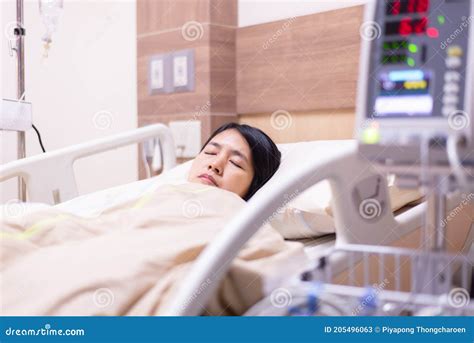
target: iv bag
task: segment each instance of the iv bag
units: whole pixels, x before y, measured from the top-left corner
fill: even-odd
[[[57,29],[59,18],[61,14],[63,7],[63,0],[39,0],[39,8],[41,17],[46,29],[46,31],[42,38],[45,43],[44,45],[45,51],[45,57],[47,57],[48,52],[52,39],[51,40],[52,35]]]

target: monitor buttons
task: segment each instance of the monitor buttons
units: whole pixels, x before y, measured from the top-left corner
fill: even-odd
[[[463,54],[463,50],[460,46],[456,45],[454,46],[452,46],[448,47],[447,51],[447,55],[450,57],[461,57]]]
[[[456,69],[461,67],[462,65],[462,61],[460,57],[448,57],[446,60],[446,64],[447,68],[452,69]]]
[[[445,94],[455,94],[459,93],[460,89],[459,85],[457,83],[453,82],[450,82],[445,84],[443,89]]]
[[[453,71],[447,71],[444,76],[444,79],[446,83],[453,82],[460,82],[461,80],[461,76],[459,72]]]
[[[443,96],[443,101],[442,99],[443,105],[454,105],[456,106],[459,102],[459,97],[456,95],[451,95],[447,94]]]
[[[442,109],[442,115],[445,117],[447,117],[453,113],[457,111],[457,107],[456,106],[445,105]]]

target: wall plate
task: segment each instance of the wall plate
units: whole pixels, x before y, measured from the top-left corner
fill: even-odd
[[[171,58],[170,54],[159,54],[151,56],[149,61],[148,76],[148,82],[149,94],[170,93],[173,91],[172,83],[171,66]]]
[[[1,104],[0,119],[0,130],[21,131],[26,131],[32,128],[32,104],[29,102],[7,99],[3,99]]]
[[[172,53],[172,83],[174,92],[187,92],[194,91],[195,87],[195,82],[194,49],[188,49],[186,50],[176,51]]]
[[[175,144],[176,148],[176,154],[178,158],[192,158],[196,157],[199,153],[201,148],[201,120],[189,120],[187,121],[170,121],[168,125],[171,130]]]

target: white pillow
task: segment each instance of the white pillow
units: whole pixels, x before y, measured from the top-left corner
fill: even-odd
[[[296,194],[293,200],[288,203],[286,207],[277,213],[271,221],[272,226],[280,232],[286,238],[293,239],[322,236],[326,234],[335,233],[335,225],[331,206],[332,194],[329,181],[324,180],[316,184],[300,194]],[[331,141],[317,141],[286,144],[278,146],[282,154],[282,164],[274,176],[260,191],[277,184],[281,178],[291,177],[294,166],[298,167],[309,155],[324,158],[336,155],[343,150],[352,148],[358,143],[354,140],[333,140]],[[388,177],[389,194],[392,211],[395,211],[408,204],[420,199],[422,195],[418,190],[402,190],[394,186],[393,176]]]
[[[329,181],[321,181],[300,194],[289,194],[291,200],[284,209],[280,210],[273,218],[271,222],[272,226],[281,233],[284,237],[293,239],[297,238],[314,237],[335,232],[334,220],[328,211],[332,197]],[[320,141],[314,141],[283,144],[279,144],[278,147],[282,154],[282,162],[276,174],[259,191],[265,191],[265,189],[278,185],[281,179],[285,179],[291,177],[294,173],[294,169],[298,167],[311,156],[317,156],[322,159],[333,156],[342,150],[346,150],[356,146],[357,142],[354,140],[322,140]]]

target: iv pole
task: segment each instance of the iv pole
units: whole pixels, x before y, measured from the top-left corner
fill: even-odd
[[[17,71],[18,75],[17,82],[17,96],[19,101],[24,100],[25,92],[25,75],[24,52],[24,43],[25,31],[23,25],[24,15],[23,4],[23,0],[16,0],[17,23],[17,27],[15,30],[15,34],[17,37],[16,43],[17,65]],[[17,158],[20,159],[26,157],[26,150],[25,131],[17,131]],[[26,185],[24,181],[21,177],[18,177],[18,196],[21,201],[26,202]]]
[[[16,0],[16,25],[14,32],[16,43],[15,48],[11,48],[16,51],[17,59],[17,93],[18,101],[25,101],[25,71],[24,50],[25,36],[26,32],[24,28],[24,0]],[[26,157],[26,136],[24,131],[17,131],[17,159],[22,159]],[[18,177],[18,196],[21,201],[25,203],[27,196],[25,181],[20,177]],[[40,13],[41,11],[41,1],[40,3]],[[48,44],[50,43],[50,37],[49,39]],[[62,0],[60,2],[62,5]]]

